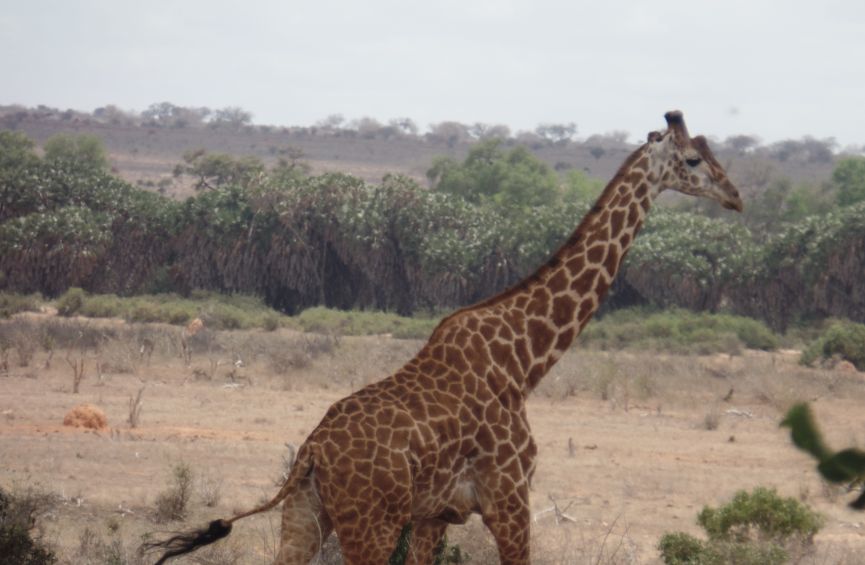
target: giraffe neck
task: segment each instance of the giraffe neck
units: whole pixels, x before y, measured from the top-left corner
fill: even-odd
[[[526,336],[533,354],[533,361],[522,387],[525,392],[531,391],[580,334],[604,299],[660,188],[657,183],[660,171],[650,171],[652,144],[646,144],[634,152],[625,162],[569,238],[548,262],[527,279],[522,291],[511,299],[512,304],[523,311],[526,321]]]
[[[646,144],[634,152],[626,161],[570,237],[546,264],[516,286],[463,312],[482,323],[490,316],[503,319],[509,329],[488,339],[488,347],[493,360],[502,349],[511,348],[506,357],[517,359],[520,370],[508,370],[509,387],[514,385],[524,395],[529,393],[569,347],[589,321],[606,295],[622,262],[641,226],[654,198],[660,191],[658,181],[662,172],[651,170],[651,144]]]

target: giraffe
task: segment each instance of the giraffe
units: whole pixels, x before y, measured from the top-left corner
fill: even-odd
[[[192,352],[189,343],[189,339],[199,333],[204,327],[204,322],[198,317],[196,317],[185,326],[181,331],[180,337],[181,355],[187,367],[189,367],[191,363],[191,358]]]
[[[408,563],[430,564],[449,524],[463,524],[472,513],[478,513],[495,540],[501,564],[522,565],[530,563],[530,522],[529,489],[537,452],[526,411],[526,397],[577,338],[605,296],[654,199],[666,188],[715,200],[725,208],[742,211],[742,201],[703,137],[690,138],[681,111],[666,113],[667,130],[649,133],[647,142],[629,156],[594,205],[560,249],[531,276],[502,293],[443,318],[420,351],[397,372],[334,403],[298,451],[295,464],[277,496],[260,507],[160,543],[165,560],[228,535],[233,522],[283,503],[281,542],[276,562],[281,565],[309,563],[332,530],[337,534],[347,565],[386,564],[405,525],[412,524]]]

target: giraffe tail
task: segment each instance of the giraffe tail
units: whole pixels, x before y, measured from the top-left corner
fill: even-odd
[[[186,532],[179,532],[161,541],[146,542],[140,547],[143,553],[154,551],[165,551],[155,565],[161,565],[171,558],[188,553],[215,542],[229,535],[232,529],[233,522],[252,515],[272,509],[296,491],[301,481],[312,472],[314,464],[314,457],[313,450],[308,444],[304,444],[298,452],[297,458],[286,480],[276,495],[269,501],[249,511],[238,514],[228,519],[220,519],[210,522],[206,527]]]

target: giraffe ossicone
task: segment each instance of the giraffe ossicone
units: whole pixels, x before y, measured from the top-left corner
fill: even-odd
[[[407,563],[430,564],[448,525],[464,523],[472,513],[478,513],[496,541],[501,564],[522,565],[530,563],[529,485],[534,469],[537,450],[526,413],[526,397],[574,341],[602,302],[654,199],[665,189],[715,200],[728,209],[742,211],[741,198],[702,137],[690,138],[680,111],[665,113],[667,129],[649,134],[647,141],[629,156],[570,237],[545,265],[517,285],[487,300],[459,310],[442,320],[421,350],[396,373],[334,403],[298,451],[296,462],[278,494],[268,503],[226,520],[216,520],[207,528],[155,544],[167,551],[159,563],[228,535],[233,522],[284,503],[278,565],[301,564],[312,560],[329,534],[335,530],[347,565],[379,565],[387,562],[405,525],[413,525]]]

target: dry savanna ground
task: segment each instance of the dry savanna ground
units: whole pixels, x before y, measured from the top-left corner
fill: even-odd
[[[422,343],[383,336],[341,338],[281,331],[200,332],[192,341],[193,353],[188,368],[181,355],[177,327],[57,319],[31,315],[11,321],[21,338],[3,353],[9,370],[0,377],[0,486],[7,490],[47,494],[37,526],[65,563],[139,563],[135,550],[145,533],[183,529],[245,509],[273,495],[291,445],[299,446],[333,401],[399,367]],[[831,446],[862,445],[865,438],[865,379],[861,373],[805,369],[797,365],[795,354],[749,352],[740,356],[673,356],[650,353],[582,350],[578,347],[564,358],[529,401],[529,415],[541,454],[532,493],[534,563],[658,563],[657,541],[668,530],[702,535],[694,519],[703,506],[724,504],[738,490],[764,485],[806,502],[827,518],[808,563],[859,563],[865,560],[865,516],[845,507],[850,496],[820,481],[810,460],[790,445],[788,434],[777,426],[785,409],[797,399],[811,400]],[[229,538],[192,556],[186,563],[267,564],[273,557],[280,515],[276,511],[241,520]],[[496,563],[492,540],[475,518],[465,526],[450,528],[448,538],[468,552],[472,563]],[[189,508],[183,520],[157,521],[157,503],[174,484],[177,468],[191,473]],[[81,403],[92,404],[106,413],[109,427],[97,432],[63,425],[64,415]],[[73,394],[73,372],[84,361],[79,393]],[[135,405],[140,410],[135,427],[128,421]],[[322,562],[337,562],[329,550]]]

